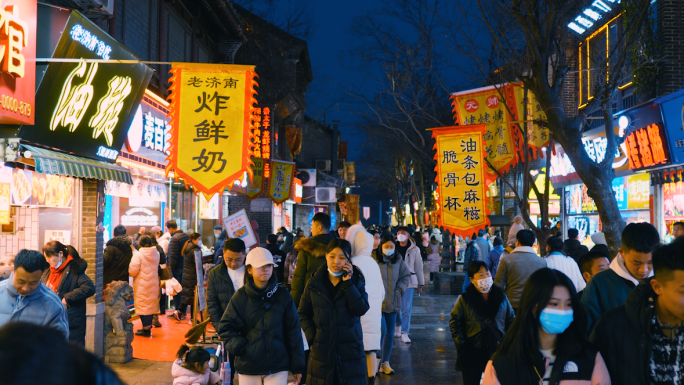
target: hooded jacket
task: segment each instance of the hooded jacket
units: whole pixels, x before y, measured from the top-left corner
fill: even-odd
[[[425,279],[423,271],[423,261],[419,250],[412,238],[408,238],[408,242],[410,242],[410,246],[409,246],[403,259],[407,266],[411,275],[409,284],[408,288],[417,288],[425,285]]]
[[[236,291],[227,271],[228,267],[222,258],[219,265],[215,267],[208,273],[207,282],[207,308],[211,322],[215,330],[220,334],[219,323],[231,299]]]
[[[114,281],[121,281],[128,282],[128,269],[133,253],[131,248],[132,244],[131,240],[127,235],[123,235],[112,238],[108,241],[103,255],[103,290],[110,283]]]
[[[278,285],[276,278],[272,275],[265,289],[258,289],[250,275],[246,277],[244,286],[235,293],[221,319],[219,328],[221,339],[226,342],[226,349],[235,357],[235,368],[238,373],[248,375],[266,375],[288,370],[294,374],[302,374],[305,366],[303,343],[300,322],[294,302],[286,291]],[[261,308],[267,309],[259,318]]]
[[[173,385],[198,385],[215,384],[220,380],[219,375],[213,372],[208,367],[205,372],[200,374],[183,367],[184,360],[176,359],[172,366]]]
[[[619,253],[611,263],[608,270],[602,271],[592,278],[584,290],[582,297],[582,302],[587,313],[587,319],[588,331],[591,332],[599,319],[606,311],[625,304],[628,296],[635,287],[639,285],[639,281],[630,274],[625,266],[623,257]],[[649,277],[653,275],[652,271]]]
[[[430,263],[430,273],[439,272],[439,266],[441,263],[442,258],[439,252],[439,247],[441,247],[439,243],[433,244],[430,242],[427,249],[428,254],[427,257]]]
[[[298,251],[297,262],[293,276],[291,285],[290,292],[295,303],[298,306],[306,284],[321,266],[326,264],[325,256],[327,250],[327,246],[333,238],[329,232],[325,234],[320,234],[310,238],[304,238],[295,244],[294,249]]]
[[[35,290],[26,296],[19,294],[12,284],[14,279],[14,273],[8,278],[0,283],[0,328],[10,322],[26,322],[55,328],[63,333],[67,340],[69,337],[69,321],[66,309],[57,295],[41,282]]]
[[[510,246],[515,247],[517,238],[517,234],[520,230],[524,230],[524,226],[522,224],[522,220],[523,220],[521,216],[517,216],[515,217],[514,218],[514,222],[509,230],[507,241],[506,245]],[[520,222],[515,222],[517,220]]]
[[[382,303],[382,312],[389,313],[399,313],[401,310],[401,305],[402,295],[408,287],[411,275],[404,261],[397,255],[393,255],[393,258],[389,258],[382,253],[381,248],[379,248],[374,251],[374,256],[377,261],[381,273],[385,296]]]
[[[96,291],[95,286],[91,279],[85,273],[88,263],[80,257],[76,258],[72,258],[65,268],[57,285],[56,295],[67,302],[67,313],[69,324],[69,341],[81,346],[85,347],[86,321],[86,299],[94,295]],[[45,271],[41,279],[43,285],[47,282],[52,272],[48,267]]]
[[[167,232],[162,234],[163,235],[157,239],[157,244],[163,248],[164,254],[168,256],[168,249],[171,236],[172,235]]]
[[[182,305],[192,305],[194,300],[194,291],[197,284],[197,271],[194,253],[197,250],[201,251],[200,247],[192,242],[188,241],[186,247],[183,260],[184,263],[183,268],[181,284],[183,288],[182,293]]]
[[[515,318],[511,305],[503,291],[497,285],[492,285],[487,301],[474,285],[470,285],[457,301],[452,311],[449,324],[452,336],[458,352],[456,366],[456,370],[461,371],[470,367],[483,367],[497,348],[496,340],[485,320],[491,320],[496,329],[500,332],[500,336],[504,335],[513,322]]]
[[[367,369],[360,318],[369,310],[369,305],[362,274],[358,267],[353,266],[352,278],[346,281],[341,281],[336,296],[332,298],[324,280],[329,280],[327,265],[323,264],[307,284],[298,309],[301,325],[311,349],[307,372],[307,385],[328,385],[332,384],[361,385],[367,384]]]
[[[172,271],[173,276],[179,283],[182,279],[184,265],[184,257],[181,253],[182,249],[189,237],[189,235],[179,230],[172,234],[169,242],[167,256],[168,263]]]
[[[153,315],[159,313],[159,281],[158,270],[160,255],[156,247],[142,247],[134,253],[128,272],[133,279],[133,288],[135,309],[137,315]]]
[[[359,225],[353,225],[347,231],[346,238],[352,245],[352,253],[351,262],[360,269],[365,279],[366,286],[366,290],[368,294],[369,309],[361,319],[364,347],[365,351],[381,350],[382,346],[381,336],[382,314],[383,302],[385,298],[385,289],[380,269],[377,262],[371,255],[373,251],[373,236],[365,230],[363,226]]]
[[[503,289],[514,309],[518,307],[524,286],[531,274],[540,269],[547,267],[546,261],[538,256],[532,247],[524,246],[516,247],[510,254],[501,256],[500,263],[493,283]]]
[[[650,359],[652,352],[651,321],[655,311],[649,303],[649,298],[657,298],[649,283],[644,283],[635,288],[628,296],[625,304],[607,311],[598,322],[590,337],[590,341],[598,348],[605,360],[613,384],[649,384]]]

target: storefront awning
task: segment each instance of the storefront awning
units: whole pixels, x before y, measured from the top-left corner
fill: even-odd
[[[90,178],[104,180],[111,180],[129,184],[133,184],[130,172],[126,169],[116,165],[57,152],[24,144],[21,145],[25,151],[30,151],[32,157],[35,161],[35,170],[40,173],[61,175],[85,178]]]

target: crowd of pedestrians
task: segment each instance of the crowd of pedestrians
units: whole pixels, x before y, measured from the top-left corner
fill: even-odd
[[[374,384],[377,374],[392,375],[391,354],[396,339],[408,345],[414,296],[421,295],[426,282],[423,267],[427,262],[432,282],[447,259],[463,254],[465,282],[451,313],[449,326],[457,351],[455,370],[462,372],[463,384],[681,384],[684,373],[684,241],[681,237],[664,246],[656,229],[649,223],[631,223],[624,228],[617,254],[611,260],[604,234],[598,232],[590,235],[595,244],[590,250],[579,242],[576,229],[568,229],[565,242],[555,231],[545,242],[543,257],[538,255],[536,234],[518,222],[520,229],[506,241],[486,227],[464,239],[436,231],[415,232],[407,226],[378,229],[343,223],[333,232],[329,215],[320,212],[313,217],[310,239],[298,230],[291,233],[284,228],[267,237],[265,247],[247,247],[241,239],[228,237],[221,227],[214,228],[215,242],[208,257],[215,266],[207,273],[207,314],[225,349],[231,380],[237,376],[240,384],[287,385],[288,379],[296,384]],[[56,333],[76,346],[85,347],[86,300],[95,294],[95,284],[86,274],[87,264],[73,247],[51,240],[39,251],[23,250],[16,255],[12,275],[0,284],[0,328],[0,346],[11,339],[5,330],[30,324],[49,339]],[[143,325],[135,334],[149,338],[167,302],[159,288],[167,279],[181,283],[170,316],[180,322],[195,302],[197,279],[195,252],[203,249],[201,234],[180,232],[175,222],[168,221],[165,233],[159,226],[129,237],[124,226],[117,226],[104,251],[105,281],[132,280],[136,314]],[[182,345],[172,368],[174,383],[215,383],[219,379],[209,368],[209,353],[201,347]],[[107,367],[94,365],[87,374],[119,381]],[[75,351],[84,360],[92,359],[86,352]]]

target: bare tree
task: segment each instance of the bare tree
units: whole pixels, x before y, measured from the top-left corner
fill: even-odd
[[[316,28],[312,17],[313,11],[312,5],[309,0],[231,0],[235,3],[262,18],[270,22],[291,35],[304,39],[310,38]]]

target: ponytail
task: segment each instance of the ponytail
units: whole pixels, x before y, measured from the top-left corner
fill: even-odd
[[[183,344],[179,349],[177,353],[177,358],[182,360],[186,359],[185,358],[186,353],[191,349],[185,344]]]
[[[192,233],[189,237],[189,238],[185,243],[181,251],[181,255],[184,255],[186,251],[188,245],[193,241],[201,237],[201,234],[197,233]]]
[[[209,361],[211,357],[209,352],[203,348],[199,346],[194,346],[192,349],[185,344],[183,344],[178,351],[177,354],[178,359],[184,361],[182,366],[187,369],[197,373],[201,373],[200,371],[204,364]]]

